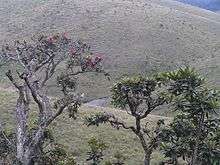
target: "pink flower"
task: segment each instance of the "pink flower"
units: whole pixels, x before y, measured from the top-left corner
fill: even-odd
[[[98,63],[102,61],[104,59],[99,55],[101,54],[97,55],[96,55],[95,59],[95,63]]]
[[[75,48],[71,47],[73,48],[70,48],[70,55],[75,56],[77,52]]]
[[[91,57],[86,57],[86,63],[85,61],[86,65],[86,66],[93,67],[94,65],[94,64]]]
[[[54,42],[54,38],[50,36],[51,37],[48,37],[47,41],[49,42],[47,43],[53,44]]]
[[[102,57],[98,56],[96,56],[95,59],[95,61],[101,61],[102,59]]]
[[[68,39],[67,34],[67,32],[64,32],[62,35],[64,39]]]

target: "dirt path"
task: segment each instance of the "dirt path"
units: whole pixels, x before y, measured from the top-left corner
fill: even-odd
[[[96,99],[88,102],[84,105],[91,107],[106,107],[106,106],[108,99],[107,97],[103,97],[105,98]]]

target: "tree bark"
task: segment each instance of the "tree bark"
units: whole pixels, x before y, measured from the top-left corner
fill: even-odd
[[[197,165],[198,149],[198,141],[197,139],[193,153],[191,164],[192,165]]]
[[[33,165],[34,163],[32,158],[31,149],[27,149],[25,153],[24,154],[23,160],[22,161],[22,165]]]
[[[144,165],[150,165],[150,163],[152,151],[150,150],[149,149],[144,138],[143,134],[140,132],[138,132],[140,133],[136,135],[139,137],[139,138],[145,153],[144,158]]]
[[[191,165],[196,165],[200,164],[198,162],[198,154],[199,150],[198,152],[199,149],[200,139],[202,135],[201,134],[202,128],[203,130],[204,120],[205,116],[204,113],[201,113],[200,117],[199,115],[199,120],[196,132],[196,139],[194,148],[191,162]]]
[[[141,130],[141,121],[139,117],[136,117],[136,130],[134,132],[138,137],[140,141],[145,153],[144,160],[144,165],[150,165],[151,156],[152,152],[149,148],[149,146],[147,144],[146,139],[145,139],[142,131]]]
[[[172,161],[173,165],[178,165],[178,160],[177,156],[173,156],[172,159]]]
[[[151,153],[145,153],[144,160],[144,165],[150,165],[151,155]]]
[[[16,132],[16,139],[17,145],[16,143],[17,155],[16,154],[17,158],[21,163],[22,161],[24,156],[25,150],[25,146],[27,142],[27,129],[28,131],[27,124],[27,107],[25,105],[23,91],[21,88],[19,92],[19,97],[17,101],[16,110],[16,122],[17,120],[16,127],[17,125]]]
[[[23,165],[32,165],[33,163],[33,157],[36,155],[35,152],[36,149],[39,144],[43,139],[43,129],[40,127],[36,133],[34,137],[30,137],[30,135],[28,131],[28,125],[29,103],[30,102],[29,100],[28,91],[23,87],[19,87],[19,97],[17,101],[16,110],[16,120],[17,122],[16,127],[17,125],[16,132],[16,140],[17,142],[16,147],[17,151],[16,156],[18,161]]]

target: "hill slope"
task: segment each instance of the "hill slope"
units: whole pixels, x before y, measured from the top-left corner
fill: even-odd
[[[165,70],[172,69],[184,64],[190,65],[194,66],[210,77],[212,82],[220,87],[220,69],[219,65],[220,59],[220,22],[219,15],[208,11],[168,0],[164,1],[158,0],[107,0],[103,1],[85,0],[33,0],[35,1],[21,0],[17,1],[11,0],[1,0],[0,11],[0,44],[13,39],[28,38],[39,33],[44,33],[67,32],[74,36],[76,39],[80,38],[89,43],[95,51],[104,54],[105,58],[105,67],[112,75],[114,79],[123,74],[144,73],[151,73],[156,70]],[[85,87],[84,92],[94,97],[99,97],[107,95],[106,87],[110,86],[111,82],[104,81],[100,78],[100,83],[95,82],[96,78],[90,77],[90,79],[83,79],[83,84]],[[92,82],[95,87],[91,89],[91,83],[87,82]]]
[[[0,44],[15,39],[28,38],[39,33],[46,33],[67,32],[72,35],[77,39],[80,38],[89,43],[96,52],[102,53],[105,57],[105,67],[112,75],[113,81],[123,74],[151,73],[155,71],[168,70],[175,68],[184,64],[195,66],[198,70],[207,75],[212,83],[220,87],[220,22],[219,15],[211,12],[168,0],[73,0],[1,0],[0,5]],[[87,150],[86,143],[90,137],[95,136],[103,138],[109,142],[111,153],[119,149],[126,153],[127,163],[131,165],[136,164],[141,164],[142,157],[140,147],[135,136],[123,131],[118,132],[108,126],[104,126],[99,128],[87,128],[82,121],[82,117],[94,112],[106,110],[115,113],[114,109],[107,108],[101,109],[96,109],[83,107],[79,117],[76,121],[68,119],[66,115],[62,116],[58,121],[55,131],[56,138],[66,145],[70,145],[70,148],[81,161],[85,160],[85,154]],[[104,96],[108,95],[108,87],[113,83],[103,80],[103,77],[89,76],[89,78],[82,77],[83,91],[92,98]],[[0,110],[1,114],[0,119],[4,121],[10,128],[13,123],[14,108],[16,96],[13,90],[0,90]],[[120,112],[119,116],[126,119],[129,123],[133,121],[124,113]],[[154,153],[153,158],[153,162],[157,162],[161,157],[159,153]],[[149,120],[154,122],[161,117],[151,115]],[[1,81],[4,79],[2,70],[0,71]]]
[[[143,160],[142,149],[136,136],[131,132],[123,130],[117,130],[113,128],[108,125],[103,125],[99,127],[87,127],[84,123],[84,117],[97,112],[103,112],[103,111],[117,115],[119,119],[123,119],[125,121],[129,124],[133,124],[134,120],[124,112],[119,110],[108,108],[90,108],[86,106],[81,106],[77,119],[76,120],[68,118],[68,114],[64,114],[57,119],[52,125],[53,131],[56,141],[64,145],[70,151],[74,153],[74,155],[77,159],[78,163],[82,164],[86,164],[87,153],[89,149],[87,143],[90,138],[95,137],[102,140],[106,142],[109,147],[105,154],[106,155],[105,160],[111,160],[114,154],[118,151],[123,152],[123,154],[126,158],[126,165],[141,165]],[[16,95],[15,91],[0,90],[0,122],[5,123],[5,127],[10,130],[14,128],[15,121],[14,118],[15,113],[14,109],[16,102]],[[149,115],[147,121],[149,122],[148,127],[154,126],[158,120],[162,118],[168,123],[171,119],[171,118],[153,115]],[[152,164],[154,165],[158,164],[159,161],[164,159],[161,153],[155,151],[152,156]],[[36,113],[32,113],[31,116],[33,117]]]

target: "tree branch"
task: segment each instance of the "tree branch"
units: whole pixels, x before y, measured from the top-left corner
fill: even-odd
[[[8,78],[17,89],[20,90],[20,88],[21,88],[18,84],[14,79],[12,75],[11,69],[10,71],[9,69],[7,73],[6,71],[6,75]]]
[[[148,104],[147,109],[144,113],[144,114],[140,116],[140,119],[143,119],[147,117],[153,110],[159,106],[164,104],[166,101],[164,98],[158,97],[152,104],[151,101],[148,101],[147,106]]]
[[[39,100],[38,95],[36,91],[36,88],[35,90],[29,81],[27,77],[28,76],[24,76],[20,78],[24,79],[25,82],[29,89],[30,89],[31,93],[32,96],[34,100],[37,104],[40,112],[42,115],[43,111],[43,105],[41,100]]]

